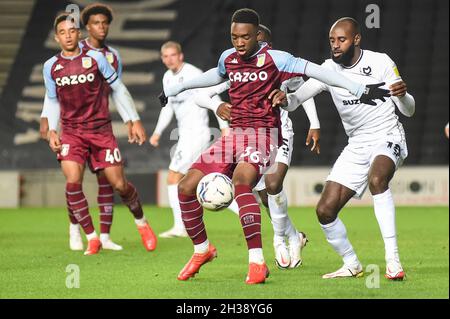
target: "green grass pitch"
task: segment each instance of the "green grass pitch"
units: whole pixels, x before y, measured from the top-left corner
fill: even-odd
[[[238,218],[229,211],[205,213],[205,220],[210,241],[218,248],[218,258],[203,267],[197,277],[182,283],[175,278],[194,250],[189,239],[160,239],[156,251],[147,253],[142,245],[130,213],[123,206],[116,206],[111,237],[125,248],[121,252],[104,251],[94,256],[83,256],[82,252],[71,252],[68,246],[68,218],[64,208],[32,209],[0,209],[0,298],[342,298],[449,298],[449,207],[397,207],[397,224],[400,254],[408,278],[402,282],[389,282],[384,277],[384,247],[372,208],[345,208],[340,215],[347,227],[349,237],[365,268],[369,265],[378,265],[380,273],[366,271],[365,277],[328,280],[321,279],[321,274],[335,270],[341,266],[341,260],[327,243],[317,221],[312,208],[290,208],[289,212],[296,226],[307,234],[310,240],[303,253],[304,264],[295,270],[280,270],[275,267],[270,220],[263,214],[263,243],[265,256],[271,273],[265,284],[248,286],[244,282],[247,271],[247,250]],[[148,206],[144,209],[156,233],[169,229],[172,222],[170,210]],[[72,263],[79,267],[80,288],[66,288],[66,278],[73,273],[66,272],[66,267]],[[91,209],[94,220],[98,226],[97,209]],[[371,288],[378,281],[380,286]]]

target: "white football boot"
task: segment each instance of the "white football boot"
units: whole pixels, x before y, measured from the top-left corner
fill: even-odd
[[[286,269],[289,267],[291,260],[289,253],[289,250],[283,237],[275,235],[274,234],[274,239],[273,243],[275,252],[275,262],[277,267],[281,269]]]
[[[362,277],[364,273],[363,274],[363,269],[362,265],[359,263],[355,265],[346,265],[344,264],[341,268],[334,272],[323,275],[322,278],[327,279],[335,278],[354,277]]]
[[[100,234],[100,240],[102,244],[102,248],[106,250],[108,250],[119,251],[123,249],[123,247],[117,244],[112,241],[109,234]]]
[[[69,230],[69,239],[70,249],[75,251],[79,251],[83,250],[83,243],[79,224],[74,224],[70,223]]]
[[[386,271],[385,278],[386,278],[390,280],[400,280],[400,281],[404,279],[406,275],[399,260],[396,257],[395,259],[391,259],[386,261]]]
[[[308,241],[308,240],[305,233],[301,232],[297,232],[296,237],[294,238],[288,238],[289,242],[289,252],[291,260],[290,263],[289,268],[295,268],[299,267],[302,263],[302,260],[301,253],[303,249],[306,245]]]
[[[159,234],[159,237],[162,238],[169,238],[184,237],[188,237],[188,235],[185,229],[175,228],[177,227],[172,227],[172,228],[164,232]]]

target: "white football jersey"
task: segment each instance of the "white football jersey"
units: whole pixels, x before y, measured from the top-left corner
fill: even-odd
[[[308,81],[314,81],[314,85],[323,90],[329,91],[341,118],[345,131],[349,138],[349,142],[365,142],[373,140],[385,135],[396,128],[400,134],[404,134],[402,126],[395,112],[395,105],[391,98],[387,98],[385,102],[376,99],[376,105],[361,104],[359,100],[345,89],[336,87],[332,87],[325,84],[314,79]],[[390,85],[401,80],[401,77],[395,64],[387,54],[375,52],[368,50],[361,50],[361,55],[356,63],[349,67],[345,67],[332,61],[330,58],[321,65],[327,68],[340,73],[353,81],[365,84],[373,84],[385,82],[384,89],[388,89]]]
[[[193,97],[197,90],[193,89],[184,91],[173,97],[169,97],[167,106],[173,109],[181,135],[182,131],[201,131],[209,128],[209,119],[207,110],[198,106],[198,105],[193,102]],[[163,78],[163,85],[164,89],[172,85],[186,81],[196,77],[203,73],[200,69],[190,64],[185,62],[180,71],[174,73],[170,70],[166,71]]]

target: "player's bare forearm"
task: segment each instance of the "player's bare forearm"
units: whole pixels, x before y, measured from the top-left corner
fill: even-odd
[[[40,134],[41,138],[48,141],[49,139],[49,134],[48,136],[49,130],[49,126],[47,117],[41,117],[40,122]]]

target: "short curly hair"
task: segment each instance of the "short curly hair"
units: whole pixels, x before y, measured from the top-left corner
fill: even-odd
[[[232,21],[230,22],[241,23],[248,23],[258,27],[260,23],[260,19],[259,15],[255,10],[247,8],[243,8],[236,11],[234,13],[232,17]]]
[[[81,19],[82,23],[86,26],[88,22],[91,15],[93,15],[102,14],[106,16],[108,20],[108,23],[111,23],[113,19],[113,13],[112,8],[104,4],[99,3],[95,3],[90,5],[89,5],[84,8],[81,14]]]

